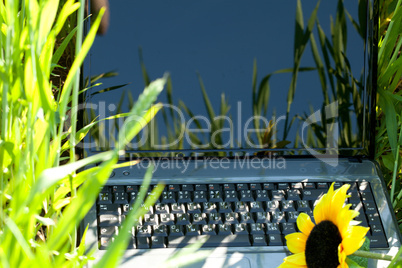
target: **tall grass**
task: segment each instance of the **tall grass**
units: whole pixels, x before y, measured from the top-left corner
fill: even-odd
[[[151,106],[163,88],[166,79],[159,79],[149,84],[129,113],[118,138],[118,145],[113,151],[109,151],[80,160],[75,160],[75,146],[89,130],[92,125],[87,126],[80,130],[76,128],[79,87],[79,73],[80,67],[94,40],[103,11],[96,18],[86,38],[82,40],[84,1],[65,0],[61,6],[60,0],[19,0],[0,1],[0,96],[1,100],[0,157],[0,267],[42,267],[83,266],[88,260],[83,237],[81,244],[77,246],[76,227],[93,205],[101,188],[107,180],[125,146],[143,127],[136,118],[143,118],[143,122],[149,122],[160,108],[159,104]],[[75,40],[75,58],[64,82],[59,88],[55,88],[51,81],[53,71],[71,40]],[[120,243],[113,245],[110,252],[101,261],[116,266],[122,249],[128,241],[126,236],[122,235],[115,239]],[[77,26],[73,28],[71,34],[64,36],[64,41],[55,49],[56,40],[62,30],[71,26],[65,27],[65,22],[71,16],[77,18]],[[139,209],[129,215],[122,228],[129,228],[143,211]],[[99,165],[78,173],[77,170],[95,162]],[[151,171],[147,173],[145,183],[149,184]],[[61,157],[64,151],[71,152],[67,158]],[[64,130],[66,122],[71,122],[71,128]],[[156,194],[161,191],[162,186],[155,188]],[[60,165],[60,160],[66,160],[68,164]],[[145,204],[155,201],[149,198]]]
[[[379,24],[379,34],[378,39],[379,43],[378,60],[378,72],[377,101],[378,105],[376,110],[377,114],[377,132],[376,141],[377,147],[376,154],[376,158],[378,158],[390,189],[390,195],[397,217],[401,232],[402,230],[402,198],[401,175],[402,115],[401,95],[402,61],[400,54],[402,43],[402,0],[395,0],[393,1],[381,1],[379,8],[380,19]]]

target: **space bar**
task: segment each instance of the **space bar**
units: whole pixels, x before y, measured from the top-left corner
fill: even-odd
[[[249,235],[235,235],[221,236],[217,235],[215,236],[203,235],[199,235],[201,236],[196,236],[168,237],[168,247],[173,248],[179,248],[184,247],[188,245],[196,243],[200,241],[205,241],[204,239],[208,239],[206,241],[202,246],[203,247],[238,247],[251,246]]]

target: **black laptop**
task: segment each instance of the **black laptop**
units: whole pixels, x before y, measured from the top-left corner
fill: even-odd
[[[161,266],[178,252],[202,240],[206,240],[199,252],[207,255],[191,267],[277,267],[289,253],[284,236],[297,231],[296,218],[301,211],[311,215],[316,201],[334,181],[335,189],[346,183],[351,184],[349,203],[361,213],[355,220],[371,228],[368,234],[372,251],[394,254],[400,246],[400,235],[384,181],[374,160],[374,143],[376,75],[376,16],[372,1],[295,1],[176,1],[159,0],[137,1],[110,1],[110,25],[106,34],[97,37],[84,66],[84,77],[88,78],[88,87],[102,82],[85,93],[86,123],[128,111],[144,88],[154,79],[167,75],[165,89],[157,99],[164,107],[127,147],[120,161],[141,160],[138,164],[115,170],[82,224],[89,227],[86,242],[88,246],[96,248],[95,256],[99,259],[113,240],[138,194],[145,172],[151,163],[155,166],[150,190],[161,181],[166,186],[158,200],[132,229],[130,243],[120,266]],[[87,156],[113,148],[124,117],[114,120],[104,120],[91,131],[84,143]],[[380,267],[386,263],[372,261],[369,267]],[[194,256],[183,256],[184,262]]]

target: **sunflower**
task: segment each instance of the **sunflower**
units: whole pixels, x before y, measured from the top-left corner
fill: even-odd
[[[300,232],[293,233],[286,236],[288,250],[294,254],[284,259],[284,262],[278,267],[283,268],[291,267],[295,268],[310,267],[308,268],[325,267],[343,268],[348,267],[346,261],[346,257],[360,248],[364,242],[366,234],[370,228],[359,226],[351,225],[352,219],[359,215],[358,211],[350,210],[351,204],[344,205],[350,185],[346,184],[334,191],[332,184],[328,191],[317,203],[313,212],[316,225],[307,214],[301,213],[297,219],[297,225]]]

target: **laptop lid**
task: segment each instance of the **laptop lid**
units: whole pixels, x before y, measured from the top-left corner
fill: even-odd
[[[206,1],[200,2],[155,0],[143,1],[110,1],[110,25],[106,34],[97,37],[84,67],[84,77],[92,77],[88,85],[103,84],[89,89],[85,94],[87,123],[97,117],[101,119],[128,111],[146,85],[151,81],[168,73],[166,88],[159,98],[164,107],[155,118],[126,148],[128,154],[136,156],[206,156],[261,155],[272,153],[287,156],[313,155],[328,156],[364,156],[373,157],[373,110],[374,104],[376,48],[370,34],[372,28],[366,1],[324,1],[320,2],[282,1]],[[124,119],[101,121],[91,132],[84,144],[89,154],[112,148]]]

